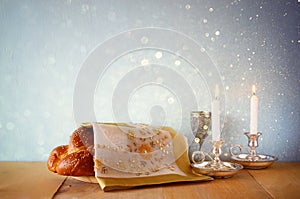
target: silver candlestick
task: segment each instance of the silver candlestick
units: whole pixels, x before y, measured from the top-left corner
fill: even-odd
[[[212,152],[214,156],[214,157],[211,163],[210,164],[212,168],[218,169],[222,169],[224,166],[223,162],[220,160],[220,156],[222,153],[221,146],[222,148],[223,141],[221,140],[217,141],[214,141],[213,144]]]
[[[252,134],[248,132],[243,133],[247,136],[248,140],[248,147],[243,146],[239,144],[235,144],[230,147],[231,160],[232,162],[240,164],[244,166],[244,168],[251,169],[261,169],[266,168],[272,164],[273,162],[277,160],[277,157],[269,155],[259,154],[256,151],[259,145],[258,142],[258,138],[262,135],[261,131],[256,134]],[[243,153],[243,149],[245,149],[246,153]],[[239,152],[234,152],[236,150]]]
[[[256,153],[256,149],[259,145],[258,144],[258,139],[260,135],[261,137],[262,133],[258,132],[257,134],[251,134],[248,132],[243,133],[247,136],[248,140],[248,145],[250,148],[250,150],[248,156],[246,158],[253,161],[260,159],[260,156]]]
[[[226,178],[231,177],[237,173],[237,171],[243,168],[243,166],[239,164],[235,163],[225,162],[221,161],[220,157],[222,153],[221,146],[222,148],[223,140],[218,140],[220,141],[215,141],[213,142],[212,153],[214,157],[213,158],[208,154],[202,151],[195,151],[192,156],[193,165],[192,163],[191,165],[194,173],[208,175],[217,178]],[[203,161],[205,160],[205,156],[206,156],[212,161]],[[194,157],[198,156],[197,159]]]

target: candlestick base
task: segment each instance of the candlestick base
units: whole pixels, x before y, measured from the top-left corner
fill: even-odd
[[[237,163],[243,165],[244,168],[247,169],[264,169],[270,166],[273,162],[277,161],[278,158],[274,156],[268,155],[259,154],[258,157],[258,159],[254,160],[252,160],[247,157],[249,155],[247,154],[238,154],[240,155],[235,155],[231,157],[231,160],[233,163]]]
[[[212,166],[210,161],[204,161],[204,162],[196,164],[191,164],[192,170],[193,173],[197,175],[197,174],[206,175],[216,178],[229,178],[234,176],[239,170],[243,169],[243,166],[237,163],[227,162],[223,162],[223,167],[218,169]]]
[[[221,152],[221,147],[223,143],[222,139],[219,141],[214,141],[213,144],[212,153],[214,154],[214,158],[202,151],[197,151],[193,153],[192,158],[193,164],[191,164],[192,169],[193,173],[198,174],[202,174],[214,177],[215,178],[227,178],[231,177],[236,174],[239,170],[243,168],[243,166],[237,163],[225,162],[221,161],[220,157],[222,150]],[[210,161],[203,161],[205,160],[205,156],[207,156],[212,160]],[[197,162],[195,159],[196,155],[201,157],[198,157]]]
[[[247,136],[248,140],[248,147],[243,146],[239,144],[232,145],[230,148],[231,160],[231,162],[237,163],[243,165],[244,168],[249,169],[262,169],[266,168],[272,164],[272,163],[278,159],[277,157],[269,155],[259,154],[256,152],[256,148],[259,146],[258,143],[258,137],[262,135],[260,132],[256,134],[251,134],[248,132],[243,133]],[[236,148],[240,149],[238,153],[234,153],[234,149],[238,149]],[[242,153],[242,149],[246,149],[247,153]]]

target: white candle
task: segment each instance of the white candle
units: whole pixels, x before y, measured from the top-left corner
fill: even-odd
[[[216,85],[215,90],[215,97],[212,102],[212,141],[219,141],[220,139],[220,110],[219,93],[219,89],[218,85]]]
[[[250,134],[257,134],[258,120],[258,97],[256,95],[256,89],[255,85],[252,85],[252,94],[251,99],[250,122]]]

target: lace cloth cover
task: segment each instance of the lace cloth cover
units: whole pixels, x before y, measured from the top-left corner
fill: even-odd
[[[180,170],[176,163],[176,161],[173,150],[174,149],[172,135],[167,131],[161,129],[163,128],[142,124],[138,124],[128,123],[115,125],[117,124],[94,123],[93,126],[94,133],[95,159],[95,173],[96,177],[121,178],[126,178],[164,175],[165,174],[177,174],[182,176],[186,176],[186,174]]]

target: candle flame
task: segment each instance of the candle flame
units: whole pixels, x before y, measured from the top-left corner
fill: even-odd
[[[252,95],[255,95],[256,93],[256,86],[254,85],[252,85]]]

